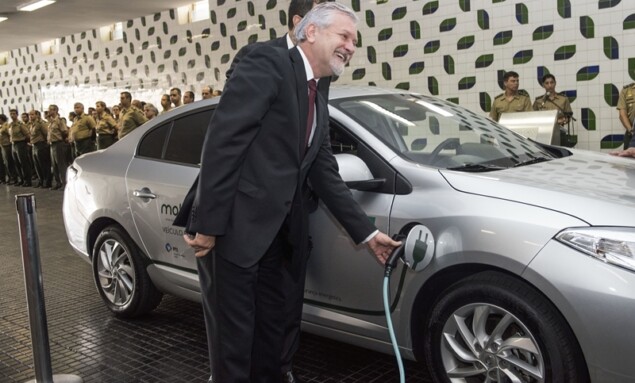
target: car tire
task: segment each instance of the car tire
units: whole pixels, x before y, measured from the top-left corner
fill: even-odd
[[[589,382],[588,372],[576,339],[562,316],[548,300],[532,287],[516,278],[496,272],[483,272],[464,279],[452,285],[439,295],[426,322],[423,346],[425,359],[428,369],[436,382],[510,382],[514,381],[531,382]]]
[[[112,312],[117,316],[123,318],[133,318],[147,313],[158,307],[163,295],[153,284],[146,270],[146,266],[139,249],[126,232],[120,226],[107,226],[98,236],[93,249],[92,264],[94,281],[101,297]]]

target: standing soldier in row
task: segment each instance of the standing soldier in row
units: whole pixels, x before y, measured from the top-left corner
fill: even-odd
[[[633,124],[635,120],[635,83],[631,83],[623,87],[619,95],[617,107],[619,114],[619,119],[625,130],[624,139],[624,149],[628,149],[630,141],[633,137]]]
[[[537,97],[536,98],[533,104],[533,110],[537,111],[548,110],[558,110],[557,121],[560,127],[564,127],[569,121],[572,111],[568,97],[558,93],[555,88],[556,86],[556,80],[554,75],[550,74],[545,74],[542,79],[542,85],[545,90],[545,94]]]
[[[31,164],[29,160],[28,151],[29,132],[27,127],[23,122],[18,119],[18,113],[16,109],[10,109],[10,116],[12,121],[9,125],[9,132],[12,145],[12,153],[19,179],[19,181],[15,184],[18,186],[32,186],[32,177]]]
[[[53,171],[53,178],[57,181],[55,185],[51,187],[51,190],[57,190],[64,187],[66,179],[66,171],[69,164],[67,158],[67,145],[66,141],[68,134],[68,129],[65,122],[59,116],[59,111],[58,106],[53,104],[49,106],[48,133],[48,141],[50,145],[50,153]]]
[[[39,111],[31,110],[29,113],[29,125],[30,141],[32,146],[33,160],[39,181],[34,187],[49,188],[51,187],[51,163],[49,146],[47,142],[48,132],[46,124],[41,120]]]
[[[93,140],[93,133],[96,125],[94,120],[91,116],[84,114],[84,107],[82,103],[75,103],[74,106],[75,115],[71,129],[71,139],[75,145],[75,156],[78,157],[83,154],[95,151],[95,144]]]
[[[509,71],[504,74],[503,82],[505,90],[505,92],[495,97],[495,98],[492,104],[489,116],[493,121],[499,121],[501,114],[504,113],[528,111],[532,111],[532,106],[529,95],[525,90],[519,90],[519,74],[513,71]]]
[[[5,114],[0,114],[0,146],[1,154],[8,179],[6,179],[7,184],[11,185],[17,182],[17,172],[12,155],[12,147],[10,138],[8,118]],[[5,178],[1,179],[5,180]]]
[[[132,101],[130,92],[125,91],[120,94],[120,103],[121,107],[119,125],[119,139],[121,139],[133,130],[147,121],[147,120],[143,112],[131,104]]]
[[[96,118],[97,149],[99,150],[104,149],[114,144],[116,136],[116,130],[117,124],[113,117],[108,113],[106,111],[106,104],[102,101],[96,101],[96,112],[97,120]]]

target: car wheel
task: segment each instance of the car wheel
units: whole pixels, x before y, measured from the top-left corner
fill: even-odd
[[[126,232],[117,226],[109,226],[100,233],[95,243],[92,260],[93,274],[96,285],[100,295],[110,310],[117,316],[127,318],[139,316],[149,312],[158,306],[162,298],[162,294],[153,284],[147,272],[139,249]]]
[[[512,277],[494,272],[484,272],[457,282],[441,294],[428,317],[424,337],[424,356],[429,369],[437,382],[585,382],[589,380],[587,370],[576,340],[564,319],[549,301],[529,285]]]

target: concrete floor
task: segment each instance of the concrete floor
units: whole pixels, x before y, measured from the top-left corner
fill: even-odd
[[[151,315],[137,320],[120,320],[113,317],[103,304],[92,281],[90,265],[78,257],[68,245],[62,219],[62,192],[0,185],[0,286],[0,383],[25,382],[34,378],[32,352],[17,222],[15,194],[34,193],[37,205],[37,223],[42,266],[53,374],[76,374],[88,382],[206,382],[209,372],[203,315],[199,304],[167,296]],[[326,383],[345,382],[399,382],[395,357],[374,352],[304,333],[296,360],[296,374],[305,381]],[[407,382],[428,382],[422,367],[414,363],[405,362]]]

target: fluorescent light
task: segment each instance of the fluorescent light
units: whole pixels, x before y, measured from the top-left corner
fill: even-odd
[[[9,18],[2,16],[0,16],[0,22],[7,20]]]
[[[33,11],[52,4],[55,3],[55,0],[40,0],[38,1],[34,1],[22,4],[18,6],[17,5],[17,10],[20,11]]]

